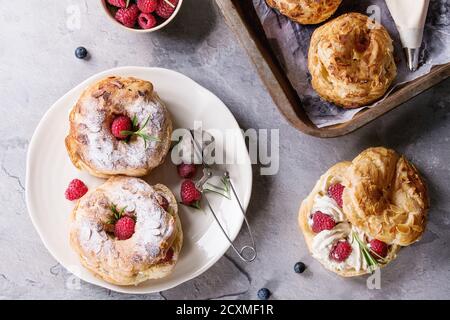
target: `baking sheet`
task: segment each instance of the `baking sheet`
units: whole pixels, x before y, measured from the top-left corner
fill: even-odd
[[[313,89],[310,83],[310,76],[307,66],[307,54],[311,35],[317,26],[304,26],[290,20],[268,6],[264,0],[252,0],[269,41],[272,47],[294,88],[295,88],[310,119],[318,127],[324,127],[349,121],[360,111],[366,107],[348,110],[343,109],[321,99]],[[420,58],[420,67],[416,72],[412,73],[407,70],[406,63],[397,29],[384,0],[344,0],[333,18],[348,12],[359,12],[369,15],[378,14],[381,18],[381,23],[388,31],[394,41],[395,53],[395,58],[397,62],[398,75],[393,85],[383,98],[376,103],[367,107],[373,107],[391,93],[396,86],[413,80],[430,72],[433,66],[450,62],[450,1],[444,0],[431,0],[424,33],[423,42]]]

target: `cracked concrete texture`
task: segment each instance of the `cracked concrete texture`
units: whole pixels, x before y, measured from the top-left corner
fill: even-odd
[[[257,290],[264,286],[270,288],[275,299],[321,299],[325,298],[376,299],[411,299],[450,298],[450,232],[450,108],[449,79],[356,132],[341,138],[324,140],[303,135],[288,125],[277,110],[247,57],[211,0],[187,1],[174,23],[163,31],[147,35],[137,35],[125,32],[111,24],[99,9],[97,1],[60,1],[26,1],[29,10],[18,12],[15,8],[19,2],[3,2],[0,18],[0,82],[2,119],[0,129],[0,246],[2,257],[0,264],[0,298],[87,299],[230,299],[255,298]],[[123,295],[78,281],[55,261],[45,249],[33,227],[27,214],[24,196],[24,184],[27,147],[35,127],[48,107],[67,91],[90,75],[112,67],[127,65],[158,66],[181,71],[218,95],[231,110],[243,128],[280,128],[280,172],[274,176],[260,176],[258,168],[254,167],[254,187],[248,214],[259,249],[258,259],[252,264],[242,263],[231,250],[214,266],[198,278],[162,293],[142,296]],[[295,223],[299,203],[309,192],[320,175],[335,162],[352,158],[364,148],[377,145],[392,147],[405,154],[419,167],[428,182],[432,207],[427,231],[422,241],[403,250],[396,261],[382,271],[382,290],[367,290],[364,278],[342,279],[324,270],[309,254]],[[81,29],[69,30],[66,26],[68,5],[77,4],[81,14]],[[74,58],[73,52],[78,45],[86,46],[92,55],[90,61],[81,61]],[[303,260],[309,267],[303,275],[293,273],[293,264]],[[247,239],[247,234],[242,232],[236,242],[243,244]],[[35,12],[45,11],[48,18],[42,19]]]

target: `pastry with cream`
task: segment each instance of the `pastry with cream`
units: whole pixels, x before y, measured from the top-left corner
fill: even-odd
[[[404,157],[389,149],[379,147],[366,149],[351,162],[341,162],[333,166],[321,177],[308,197],[302,202],[298,216],[299,224],[311,254],[327,269],[345,277],[357,276],[372,272],[377,268],[384,266],[394,259],[401,248],[418,241],[424,232],[429,201],[425,185],[417,169]]]
[[[66,147],[71,160],[76,167],[84,170],[97,177],[107,178],[116,175],[123,175],[140,177],[146,175],[153,169],[162,163],[169,150],[171,144],[172,122],[171,117],[166,107],[157,94],[151,82],[131,77],[113,77],[106,78],[91,85],[85,90],[71,111],[69,116],[70,126],[69,132],[65,140]]]
[[[91,190],[78,201],[71,214],[70,233],[70,244],[80,258],[81,264],[98,277],[110,283],[118,285],[136,285],[147,280],[166,277],[171,273],[178,259],[183,242],[183,234],[178,212],[177,202],[171,191],[162,184],[151,186],[140,178],[120,176],[111,178],[95,189]]]

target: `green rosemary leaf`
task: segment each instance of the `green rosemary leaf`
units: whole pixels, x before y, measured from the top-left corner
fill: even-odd
[[[131,136],[135,134],[136,133],[132,131],[128,131],[124,130],[119,132],[121,133],[120,134],[123,136]]]
[[[152,136],[145,133],[137,133],[137,135],[141,136],[144,140],[151,141],[155,141],[159,142],[161,140],[158,137]]]
[[[110,208],[114,215],[116,215],[117,211],[116,205],[115,204],[111,204]]]
[[[151,136],[145,133],[139,131],[134,134],[142,138],[144,141],[145,148],[147,148],[147,143],[150,141],[160,141],[157,137]]]
[[[225,189],[226,189],[229,194],[230,190],[230,181],[228,177],[222,177],[221,181],[222,181],[223,184]]]
[[[133,130],[134,131],[138,130],[137,125],[138,127],[138,120],[136,115],[134,115],[132,120],[132,124]]]
[[[230,190],[229,181],[226,177],[222,177],[224,178],[221,178],[221,182],[223,186],[224,187],[221,187],[214,185],[210,183],[206,183],[207,186],[208,187],[203,189],[208,192],[212,192],[220,195],[228,199],[229,200],[231,200]]]
[[[144,132],[144,129],[147,125],[151,117],[149,115],[143,124],[139,129],[138,126],[138,120],[135,114],[132,120],[132,127],[133,125],[132,131],[124,130],[119,133],[124,136],[129,138],[135,135],[144,139],[145,148],[147,148],[147,142],[150,141],[155,141],[159,142],[160,140],[159,138],[149,135]],[[129,142],[129,140],[126,141]]]
[[[201,209],[200,205],[200,201],[196,201],[190,205],[185,204],[181,202],[179,202],[179,204],[189,207],[196,209]]]
[[[225,192],[228,190],[225,188],[220,187],[212,184],[210,183],[206,183],[206,185],[218,190]]]
[[[196,201],[190,205],[197,209],[201,209],[200,205],[200,201],[198,200]]]
[[[373,267],[378,265],[376,261],[370,254],[367,250],[363,249],[362,251],[363,255],[365,258],[369,267]]]
[[[127,130],[123,130],[119,133],[123,136],[127,137],[126,141],[127,143],[131,140],[129,139],[133,136],[136,136],[141,137],[144,141],[145,148],[147,148],[147,143],[150,141],[154,141],[159,142],[160,140],[158,137],[152,136],[144,132],[144,129],[147,125],[150,120],[151,116],[148,116],[144,123],[143,124],[139,129],[138,124],[138,120],[136,116],[137,115],[134,115],[132,121],[132,131]]]
[[[148,116],[146,120],[142,126],[141,126],[140,130],[141,130],[146,127],[151,117],[152,116]]]
[[[354,240],[356,240],[359,246],[361,253],[365,260],[368,266],[370,271],[372,272],[377,268],[379,267],[378,261],[372,256],[370,251],[368,248],[361,240],[355,232],[353,232],[352,235]]]
[[[229,200],[231,200],[231,198],[228,194],[217,191],[212,189],[206,188],[202,189],[206,192],[210,192],[215,193],[224,197],[228,199]]]
[[[144,141],[145,150],[147,148],[148,136],[147,134],[146,136],[146,134],[139,131],[135,133],[135,135],[141,137]]]
[[[113,218],[112,218],[110,223],[114,224],[118,220],[122,217],[127,207],[126,206],[119,211],[117,208],[118,207],[114,204],[111,204],[110,209],[111,210],[113,214]]]

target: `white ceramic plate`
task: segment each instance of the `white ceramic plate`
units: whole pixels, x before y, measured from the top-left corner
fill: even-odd
[[[182,222],[184,234],[184,243],[180,258],[172,274],[166,278],[148,281],[136,286],[115,286],[97,278],[81,266],[77,256],[69,245],[69,216],[74,204],[65,199],[64,192],[69,182],[75,178],[80,178],[92,189],[104,182],[74,168],[65,149],[64,139],[68,131],[68,114],[82,92],[90,84],[109,75],[130,76],[150,80],[170,111],[176,128],[192,128],[195,120],[202,120],[204,129],[239,129],[238,124],[229,110],[214,94],[180,73],[160,68],[124,67],[106,71],[93,76],[67,93],[52,106],[43,117],[34,134],[29,147],[27,160],[26,195],[28,210],[33,223],[46,247],[58,262],[71,272],[83,280],[115,291],[127,293],[150,293],[169,289],[201,274],[214,264],[229,248],[229,244],[209,212],[196,210],[180,205],[180,218]],[[226,165],[240,198],[246,209],[250,198],[252,183],[252,173],[250,160],[242,135],[237,135],[231,140],[226,141],[224,152],[236,150],[244,161],[239,164]],[[216,195],[209,195],[211,200],[231,239],[236,237],[242,225],[243,219],[236,201],[231,201]],[[164,182],[178,198],[181,180],[176,173],[176,168],[168,157],[165,164],[155,170],[148,179],[150,183]],[[217,147],[222,149],[221,140],[217,139]]]

